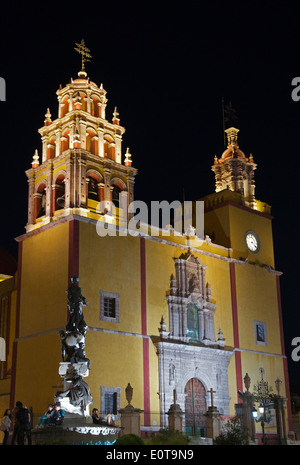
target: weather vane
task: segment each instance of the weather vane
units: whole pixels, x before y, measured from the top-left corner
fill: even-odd
[[[92,57],[89,52],[91,51],[85,46],[85,41],[82,39],[80,44],[76,43],[74,44],[78,47],[74,47],[75,51],[77,51],[82,57],[82,67],[81,71],[85,71],[85,67],[84,63],[86,62],[88,62],[92,61],[88,58],[92,58]]]

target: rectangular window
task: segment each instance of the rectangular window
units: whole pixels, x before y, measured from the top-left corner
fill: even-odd
[[[120,402],[121,388],[119,387],[111,387],[101,386],[100,389],[101,406],[100,409],[102,415],[106,415],[110,413],[115,415],[116,420],[120,420],[120,415],[118,412],[120,409]]]
[[[255,343],[259,345],[267,345],[267,339],[266,324],[267,323],[254,320],[254,329],[255,339]]]
[[[106,317],[115,318],[115,298],[108,297],[104,297],[104,316]]]
[[[117,415],[117,392],[111,392],[109,393],[105,393],[105,398],[104,413],[107,414],[111,413],[112,414]]]
[[[100,320],[103,321],[108,321],[116,323],[119,323],[119,294],[117,293],[113,293],[107,292],[100,290]]]

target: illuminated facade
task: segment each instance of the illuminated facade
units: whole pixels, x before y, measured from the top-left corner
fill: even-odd
[[[87,323],[86,354],[91,361],[89,383],[95,406],[104,414],[109,409],[117,410],[125,405],[125,388],[129,381],[134,390],[133,405],[144,410],[141,423],[146,431],[168,426],[167,413],[173,400],[173,389],[177,391],[177,401],[185,413],[183,426],[188,430],[194,429],[203,435],[204,415],[210,403],[209,389],[215,390],[215,404],[224,417],[235,415],[235,404],[239,402],[237,391],[244,391],[243,378],[247,372],[254,383],[261,367],[270,385],[279,377],[283,382],[283,394],[289,399],[287,364],[284,348],[279,279],[281,273],[275,270],[270,206],[255,199],[254,172],[256,166],[251,155],[248,159],[237,145],[237,128],[227,129],[228,147],[219,160],[216,156],[212,168],[216,178],[216,192],[205,197],[205,239],[160,230],[158,236],[139,234],[119,234],[119,225],[126,225],[128,205],[134,200],[134,181],[137,171],[132,165],[130,151],[122,151],[122,136],[126,130],[121,126],[116,108],[111,123],[106,118],[106,91],[89,80],[83,70],[67,86],[58,90],[58,117],[52,121],[50,111],[46,113],[44,125],[39,131],[42,139],[42,156],[35,152],[31,168],[26,172],[29,187],[27,232],[18,238],[19,254],[17,287],[11,300],[10,317],[14,325],[14,337],[10,337],[8,351],[10,369],[0,382],[3,406],[18,400],[32,406],[37,414],[43,412],[55,393],[59,382],[60,342],[58,332],[67,322],[66,292],[72,275],[78,275],[83,292],[89,302],[84,314]],[[96,228],[99,221],[116,234],[99,235]],[[269,425],[269,431],[276,431],[274,422]],[[111,209],[111,200],[116,204],[116,209]],[[145,224],[143,232],[150,232]]]

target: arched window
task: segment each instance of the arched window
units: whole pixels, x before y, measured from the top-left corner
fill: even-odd
[[[104,138],[104,156],[112,160],[115,160],[115,143],[113,139],[110,135],[106,135]]]
[[[187,336],[190,337],[190,342],[199,342],[199,331],[198,318],[198,314],[197,307],[193,304],[188,304],[187,313]]]
[[[69,110],[69,97],[67,96],[65,96],[62,101],[61,106],[61,118],[65,116],[65,115]]]
[[[98,150],[98,139],[94,130],[90,128],[87,129],[86,145],[86,149],[92,153],[93,154],[97,154]]]
[[[70,129],[66,129],[62,132],[61,141],[61,152],[65,151],[65,150],[69,149]]]
[[[101,109],[99,99],[97,96],[92,95],[91,98],[91,114],[96,117],[102,116],[101,115],[100,111]]]
[[[98,180],[94,177],[91,174],[88,178],[88,199],[99,201],[99,191],[98,186],[99,180]]]
[[[46,185],[47,184],[44,183],[40,184],[37,190],[37,194],[35,200],[35,217],[36,219],[41,217],[45,215],[46,197]]]
[[[120,187],[116,185],[113,186],[112,197],[112,201],[116,208],[119,208],[120,201],[119,196],[120,192],[122,191]]]
[[[48,142],[47,147],[47,159],[53,159],[55,157],[56,143],[56,139],[55,137],[51,137]]]
[[[64,174],[60,174],[56,179],[54,191],[54,211],[56,211],[64,208],[65,204],[65,178]]]

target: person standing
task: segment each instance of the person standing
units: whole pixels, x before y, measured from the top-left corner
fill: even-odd
[[[11,425],[11,411],[10,409],[6,409],[3,416],[2,423],[0,426],[2,428],[0,428],[3,432],[4,434],[3,445],[6,445],[9,435],[9,433]]]
[[[19,410],[16,415],[16,419],[17,419],[19,423],[18,434],[18,445],[24,445],[24,438],[25,434],[26,434],[28,446],[32,444],[31,436],[31,432],[30,415],[28,410],[26,406],[25,406],[20,402],[16,402],[18,403],[16,404],[19,408]]]
[[[13,433],[11,443],[11,445],[14,445],[16,440],[17,439],[18,439],[19,426],[19,422],[17,418],[17,413],[19,412],[20,406],[19,408],[20,404],[22,407],[22,403],[19,401],[17,401],[15,406],[12,411],[12,425]]]

